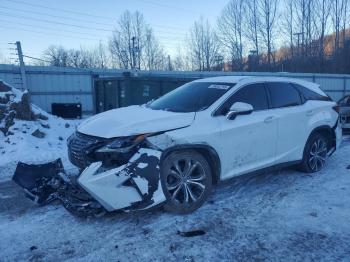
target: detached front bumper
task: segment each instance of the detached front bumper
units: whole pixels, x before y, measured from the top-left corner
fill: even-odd
[[[106,169],[101,162],[95,162],[91,164],[77,177],[70,177],[64,170],[60,159],[52,162],[40,165],[30,165],[23,163],[19,163],[12,179],[25,190],[26,196],[35,202],[42,205],[47,204],[55,200],[60,200],[64,207],[69,211],[79,216],[99,216],[106,211],[112,211],[122,209],[127,211],[132,210],[140,210],[149,208],[165,201],[160,178],[160,157],[162,152],[153,149],[141,148],[129,159],[128,163],[116,168]]]
[[[165,201],[165,196],[163,192],[160,177],[160,161],[161,151],[145,148],[140,148],[136,154],[130,159],[128,163],[119,167],[103,171],[102,162],[95,162],[89,165],[81,174],[78,179],[78,183],[84,189],[108,211],[121,209],[134,210],[146,209]]]

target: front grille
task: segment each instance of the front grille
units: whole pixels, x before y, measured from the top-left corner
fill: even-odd
[[[75,165],[82,169],[94,162],[92,155],[93,151],[98,147],[100,147],[106,143],[107,139],[91,136],[76,132],[68,140],[68,155],[71,162]]]

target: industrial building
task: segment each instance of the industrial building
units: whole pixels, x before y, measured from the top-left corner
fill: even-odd
[[[90,115],[114,108],[137,104],[141,104],[158,97],[187,82],[200,78],[224,75],[247,75],[270,76],[279,76],[299,78],[318,83],[320,84],[322,89],[336,101],[346,94],[350,93],[350,75],[328,74],[292,73],[267,73],[235,72],[188,72],[166,71],[140,71],[105,69],[86,69],[34,66],[25,66],[25,79],[27,88],[30,90],[32,102],[48,112],[52,112],[53,105],[68,104],[78,104],[81,108],[83,115]],[[13,65],[0,65],[0,79],[18,88],[23,89],[23,83],[20,67]]]

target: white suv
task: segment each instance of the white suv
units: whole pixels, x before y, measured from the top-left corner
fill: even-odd
[[[338,147],[341,140],[341,132],[337,105],[321,90],[317,84],[295,79],[272,77],[227,76],[202,79],[188,83],[145,105],[128,107],[111,110],[97,115],[85,121],[70,138],[68,142],[70,161],[84,170],[78,180],[79,184],[108,211],[119,209],[130,210],[145,209],[164,202],[167,209],[179,213],[191,212],[201,206],[210,193],[214,183],[240,175],[276,166],[297,165],[306,172],[315,172],[322,169],[328,156]]]

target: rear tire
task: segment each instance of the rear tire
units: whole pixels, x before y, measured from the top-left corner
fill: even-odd
[[[190,213],[202,206],[210,194],[212,189],[212,175],[210,167],[206,159],[199,152],[192,150],[187,150],[185,151],[175,151],[165,158],[162,164],[161,171],[161,181],[164,193],[166,197],[167,201],[165,205],[165,209],[170,212],[180,214],[185,214]]]
[[[322,170],[325,164],[327,158],[328,148],[328,142],[329,142],[325,136],[319,133],[315,133],[309,138],[305,147],[304,152],[303,159],[300,167],[302,171],[309,173],[314,173],[319,171]]]

